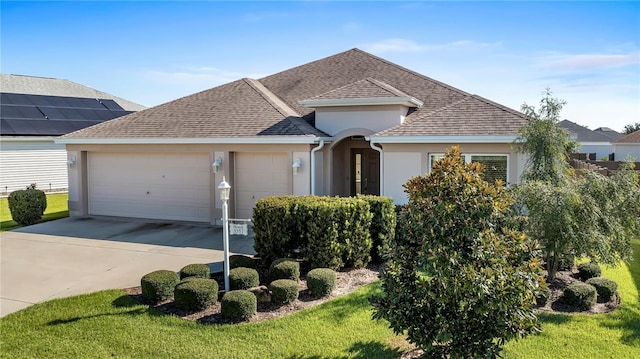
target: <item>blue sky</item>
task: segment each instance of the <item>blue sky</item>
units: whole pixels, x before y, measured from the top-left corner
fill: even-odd
[[[562,114],[564,118],[591,128],[606,126],[621,131],[624,125],[640,121],[640,2],[347,2],[317,1],[291,2],[223,2],[211,1],[189,2],[12,2],[3,0],[0,5],[1,15],[0,72],[68,79],[147,106],[152,106],[244,77],[258,78],[356,47],[468,92],[477,94],[516,109],[523,103],[536,104],[545,88],[549,86],[556,96],[568,102]]]

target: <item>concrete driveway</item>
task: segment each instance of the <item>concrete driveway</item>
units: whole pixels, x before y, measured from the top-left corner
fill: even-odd
[[[221,227],[212,227],[207,225],[129,220],[102,217],[88,218],[67,218],[35,225],[0,234],[0,317],[33,304],[52,299],[108,289],[138,286],[142,275],[155,270],[164,269],[177,271],[185,265],[193,263],[208,263],[214,271],[222,271],[223,248]],[[253,236],[230,236],[230,253],[255,254],[253,247]]]

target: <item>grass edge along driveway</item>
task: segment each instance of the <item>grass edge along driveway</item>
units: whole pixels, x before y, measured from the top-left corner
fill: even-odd
[[[42,218],[42,222],[68,217],[69,214],[68,209],[68,193],[55,193],[53,194],[47,194],[47,207]],[[20,227],[16,222],[12,220],[11,214],[9,209],[7,196],[0,198],[0,232],[12,230]]]
[[[381,289],[378,282],[348,295],[336,298],[319,306],[281,318],[264,322],[235,325],[204,325],[165,315],[128,297],[120,290],[109,290],[86,295],[54,300],[33,306],[0,319],[0,357],[15,358],[125,357],[130,358],[163,358],[184,357],[207,358],[397,358],[408,347],[402,337],[395,336],[384,321],[372,322],[368,296]],[[577,314],[541,314],[543,333],[507,343],[504,358],[640,358],[640,305],[638,293],[640,286],[640,239],[633,243],[635,261],[615,268],[604,268],[604,275],[618,282],[622,303],[621,307],[612,313],[595,315]]]

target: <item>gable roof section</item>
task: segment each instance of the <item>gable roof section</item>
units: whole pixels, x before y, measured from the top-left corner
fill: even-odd
[[[624,144],[640,144],[640,130],[636,130],[638,131],[633,132],[622,137],[612,142],[617,144],[619,144],[617,143]]]
[[[0,74],[0,92],[7,93],[42,95],[66,97],[71,97],[114,100],[121,107],[126,111],[139,111],[147,108],[141,105],[77,83],[64,79],[49,78],[32,76],[8,74]]]
[[[522,126],[526,125],[527,121],[524,115],[516,111],[476,95],[472,95],[464,98],[440,109],[420,114],[401,124],[372,136],[372,138],[405,136],[504,136],[514,137]]]
[[[409,95],[383,82],[370,78],[366,78],[319,95],[313,97],[312,100],[327,99],[337,99],[360,98],[376,98],[399,97],[408,97]]]
[[[298,117],[294,111],[276,98],[273,94],[254,80],[242,79],[188,96],[157,106],[63,136],[62,139],[87,138],[125,138],[160,139],[191,138],[196,139],[229,137],[233,138],[263,136],[327,136],[323,132],[316,129]]]
[[[570,121],[564,120],[558,124],[563,128],[567,130],[571,133],[576,135],[576,140],[579,142],[599,142],[610,143],[611,139],[601,133],[594,131]]]
[[[300,105],[298,101],[311,98],[351,84],[364,79],[372,78],[390,85],[394,88],[423,102],[422,111],[428,112],[438,109],[470,95],[465,92],[392,63],[358,49],[353,49],[326,58],[315,61],[272,75],[263,78],[258,80],[291,107],[304,116],[312,115],[313,110]]]

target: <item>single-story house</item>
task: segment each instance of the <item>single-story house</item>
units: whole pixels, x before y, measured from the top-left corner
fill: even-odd
[[[563,128],[570,132],[573,140],[580,144],[579,153],[583,153],[590,154],[595,153],[595,158],[591,158],[594,160],[608,160],[609,156],[613,151],[612,144],[613,139],[621,137],[621,134],[611,129],[601,127],[596,130],[592,130],[573,122],[567,120],[563,120],[558,124]]]
[[[47,191],[66,190],[68,186],[67,167],[73,159],[68,159],[64,144],[53,143],[55,137],[143,109],[143,106],[67,80],[7,74],[0,74],[0,193],[6,194],[15,190],[22,189],[34,182],[39,189]]]
[[[62,136],[56,141],[66,145],[68,156],[77,160],[69,172],[69,208],[72,216],[100,215],[218,223],[222,206],[217,188],[224,177],[231,186],[230,216],[237,218],[250,218],[256,201],[266,196],[284,194],[346,196],[368,194],[391,196],[397,204],[407,203],[403,185],[409,178],[429,172],[434,161],[453,145],[460,145],[466,160],[485,163],[487,178],[517,183],[525,162],[512,145],[518,130],[528,122],[521,113],[477,95],[473,95],[358,49],[353,49],[256,80],[245,78]]]
[[[615,159],[617,161],[624,161],[629,160],[640,162],[640,130],[638,130],[617,139],[612,142]]]

